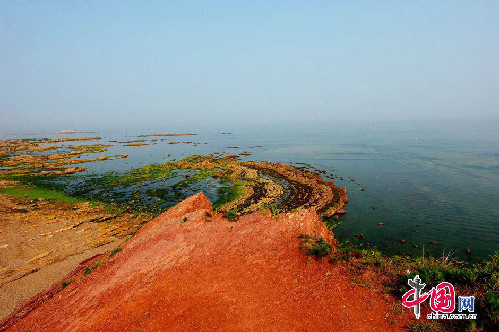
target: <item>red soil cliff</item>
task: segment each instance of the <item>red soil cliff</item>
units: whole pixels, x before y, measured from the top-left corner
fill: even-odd
[[[60,283],[44,294],[46,303],[29,308],[24,306],[24,312],[31,312],[19,321],[13,315],[0,325],[12,331],[276,331],[402,331],[402,322],[394,319],[392,299],[374,290],[352,285],[339,266],[323,261],[310,259],[299,250],[299,233],[314,234],[334,244],[333,234],[329,232],[314,212],[303,210],[274,217],[264,212],[257,212],[241,217],[235,222],[230,222],[221,215],[212,215],[213,210],[210,201],[200,192],[185,200],[145,225],[133,238],[122,245],[123,250],[117,253],[86,276],[57,293],[62,288]]]

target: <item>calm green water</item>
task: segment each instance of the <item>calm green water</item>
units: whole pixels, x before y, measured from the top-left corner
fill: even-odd
[[[181,132],[196,132],[198,136],[162,137],[144,137],[148,139],[158,138],[157,144],[138,147],[127,147],[115,142],[104,155],[127,153],[129,158],[82,165],[88,168],[86,172],[69,177],[74,183],[90,174],[100,174],[112,171],[121,172],[152,163],[161,163],[173,158],[180,159],[193,154],[207,154],[215,152],[237,153],[247,150],[253,154],[242,160],[263,160],[293,164],[302,162],[338,175],[345,180],[335,179],[336,184],[346,188],[350,202],[346,206],[347,213],[339,219],[342,223],[334,230],[337,237],[351,240],[365,246],[369,243],[388,253],[408,252],[414,254],[430,253],[436,257],[453,251],[453,256],[471,261],[483,259],[499,248],[499,122],[467,122],[451,121],[447,122],[424,122],[358,123],[287,127],[283,126],[218,128],[161,128],[123,132],[101,131],[96,133],[104,139],[100,142],[133,140],[142,134]],[[185,191],[186,195],[203,189],[213,201],[217,197],[217,183],[209,187],[201,183]],[[171,141],[189,141],[202,143],[196,146],[189,144],[167,144]],[[364,241],[353,237],[358,233],[364,234]],[[469,256],[463,252],[469,248],[473,253]],[[159,184],[149,183],[151,189]],[[238,145],[241,149],[227,149]],[[168,184],[174,184],[176,180],[172,179]],[[121,190],[133,191],[133,187]],[[438,242],[438,246],[432,245],[432,241]]]

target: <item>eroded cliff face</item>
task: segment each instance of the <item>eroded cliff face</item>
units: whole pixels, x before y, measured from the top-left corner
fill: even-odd
[[[340,268],[325,261],[310,259],[299,250],[299,234],[313,234],[334,245],[334,236],[319,219],[315,211],[303,209],[276,217],[263,210],[241,217],[236,221],[229,221],[221,214],[214,214],[212,205],[203,193],[198,193],[182,202],[148,223],[132,238],[121,245],[122,250],[113,255],[102,255],[82,263],[72,274],[64,279],[67,285],[62,291],[62,281],[21,308],[0,326],[15,331],[75,331],[122,331],[126,330],[171,331],[214,330],[220,331],[307,330],[313,329],[346,331],[381,330],[402,330],[400,324],[387,323],[394,318],[388,314],[391,306],[388,298],[373,290],[350,285],[350,281]]]

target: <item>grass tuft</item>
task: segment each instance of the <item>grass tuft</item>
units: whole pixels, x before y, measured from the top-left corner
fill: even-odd
[[[109,257],[111,257],[115,255],[116,253],[121,251],[123,249],[120,247],[116,247],[118,248],[113,249],[109,255]]]
[[[230,221],[236,221],[237,219],[237,214],[235,210],[230,210],[226,212],[224,212],[224,214],[229,220]]]
[[[331,252],[331,247],[322,237],[318,238],[314,235],[309,235],[301,234],[300,237],[302,241],[300,245],[300,249],[304,251],[306,254],[317,257],[323,257],[328,256]]]
[[[75,281],[74,279],[64,282],[61,286],[61,289],[64,289],[69,285]]]
[[[99,259],[95,265],[91,267],[87,267],[84,272],[84,276],[86,276],[92,272],[99,267],[101,263],[101,259]]]

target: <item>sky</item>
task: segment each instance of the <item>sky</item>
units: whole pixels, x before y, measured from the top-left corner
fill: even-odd
[[[345,121],[480,119],[499,119],[499,1],[4,1],[0,0],[0,134],[67,129],[78,130],[143,128],[199,125],[243,125],[319,123],[340,124]]]

